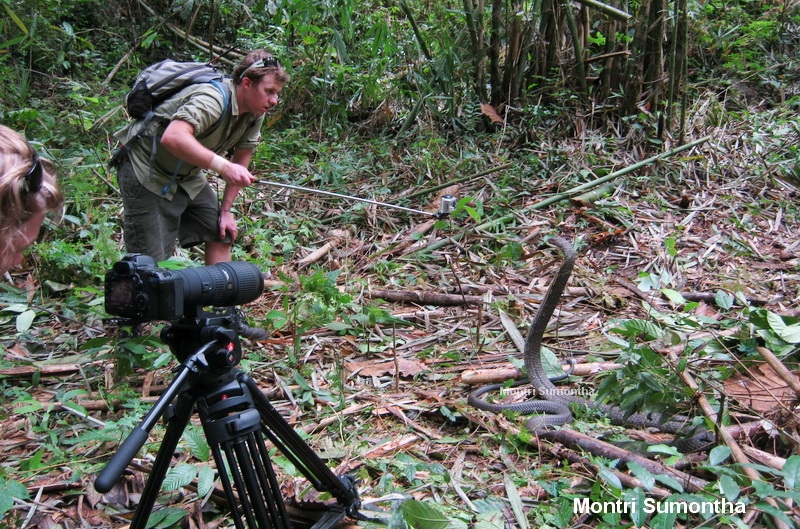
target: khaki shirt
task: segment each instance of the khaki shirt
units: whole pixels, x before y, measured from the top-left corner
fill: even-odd
[[[189,86],[159,105],[154,112],[155,116],[144,131],[140,131],[141,122],[134,121],[116,133],[115,137],[124,145],[138,133],[143,137],[129,152],[129,158],[138,180],[148,190],[171,200],[180,185],[192,199],[207,185],[206,171],[182,161],[161,146],[160,137],[169,121],[175,119],[185,121],[193,126],[195,136],[201,144],[218,154],[225,156],[231,150],[245,149],[254,150],[261,138],[260,132],[264,117],[248,113],[240,115],[233,80],[225,79],[230,92],[229,113],[209,136],[202,137],[205,131],[213,128],[225,110],[223,94],[214,84],[206,83]]]

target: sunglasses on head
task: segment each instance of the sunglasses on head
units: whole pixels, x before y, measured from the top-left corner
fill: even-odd
[[[33,163],[28,171],[23,177],[23,193],[34,193],[39,191],[42,187],[43,173],[43,169],[42,162],[37,151],[33,150],[34,153],[33,158]]]
[[[257,68],[277,68],[281,67],[280,61],[277,57],[269,56],[261,59],[253,63],[249,66],[242,72],[242,76],[250,70]]]

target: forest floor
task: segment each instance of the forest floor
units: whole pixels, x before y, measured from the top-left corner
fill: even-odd
[[[263,343],[244,342],[243,366],[290,424],[337,474],[353,474],[363,500],[384,499],[376,505],[394,513],[397,496],[427,501],[448,519],[449,527],[503,527],[556,526],[556,500],[565,489],[589,494],[604,466],[580,449],[519,434],[525,418],[479,411],[466,402],[474,379],[501,381],[519,369],[522,355],[515,342],[516,329],[523,335],[561,261],[558,252],[542,243],[556,233],[574,242],[578,254],[575,269],[545,337],[545,345],[560,359],[595,366],[565,383],[594,394],[600,374],[621,359],[625,349],[611,329],[625,319],[652,321],[684,310],[661,292],[664,287],[697,301],[686,314],[706,323],[694,331],[682,331],[679,351],[724,329],[752,333],[748,322],[715,326],[735,316],[715,304],[718,292],[740,293],[754,305],[787,317],[798,316],[800,236],[797,220],[797,189],[763,171],[751,172],[749,159],[734,135],[725,135],[681,155],[655,163],[611,185],[602,198],[575,199],[540,209],[530,207],[560,188],[559,180],[536,182],[507,207],[512,221],[503,236],[517,241],[522,252],[498,258],[492,228],[480,229],[466,216],[439,224],[387,209],[367,207],[365,229],[334,225],[317,235],[318,244],[271,272],[268,292],[243,308],[255,325],[299,302],[312,314],[325,289],[302,302],[291,281],[314,267],[336,271],[347,283],[348,304],[376,304],[408,324],[371,322],[361,329],[305,328],[299,337],[282,328]],[[98,433],[109,421],[119,425],[115,440],[131,429],[174,377],[167,367],[126,379],[141,403],[137,409],[114,408],[115,401],[130,406],[132,396],[110,402],[98,388],[115,389],[108,359],[48,358],[48,349],[20,342],[9,349],[40,366],[33,374],[4,372],[7,382],[35,385],[31,392],[44,407],[38,424],[21,408],[3,414],[0,430],[4,458],[24,468],[39,468],[25,482],[31,499],[19,500],[0,527],[125,527],[149,473],[163,430],[159,424],[116,488],[104,496],[93,490],[91,471],[116,450],[116,443]],[[727,363],[737,373],[700,391],[716,402],[725,393],[731,423],[770,420],[776,430],[737,438],[740,445],[757,449],[755,461],[766,465],[765,456],[788,457],[797,447],[795,393],[761,361],[738,364]],[[186,514],[182,527],[227,527],[218,482],[213,493],[198,498],[198,480],[166,487],[158,500]],[[672,439],[667,433],[627,431],[586,413],[570,427],[597,439],[627,438],[653,445]],[[54,316],[40,335],[81,340],[116,331],[110,326]],[[277,452],[278,479],[289,504],[315,497]],[[44,449],[53,430],[66,431],[75,464],[47,468]],[[490,197],[498,175],[490,174],[449,190],[456,195]],[[315,197],[274,193],[269,208],[295,210],[314,207]],[[180,444],[174,465],[208,466],[192,449],[192,435]],[[690,454],[684,472],[706,479],[705,453]],[[387,292],[437,294],[426,301],[377,301]],[[574,515],[565,527],[598,527],[600,517]],[[560,147],[584,153],[587,143],[575,141]],[[690,397],[684,400],[688,413],[702,413]],[[58,416],[58,427],[47,430],[45,416]],[[304,263],[300,260],[328,243],[325,250]],[[645,157],[633,152],[618,167]],[[667,356],[674,343],[653,347]],[[677,387],[670,400],[693,391]],[[433,521],[417,527],[446,527]],[[438,207],[438,198],[429,197],[431,209]]]

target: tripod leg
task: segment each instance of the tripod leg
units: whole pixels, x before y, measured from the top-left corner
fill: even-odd
[[[238,493],[241,506],[241,514],[235,503],[231,503],[231,511],[236,523],[240,523],[242,514],[246,520],[248,527],[263,529],[291,529],[291,524],[286,511],[272,464],[268,456],[266,445],[259,432],[252,432],[243,438],[223,443],[221,447],[215,447],[215,456],[224,454],[226,464],[224,468],[229,472]],[[229,479],[227,475],[222,479],[223,483]]]
[[[274,519],[282,519],[287,521],[287,527],[291,525],[288,522],[289,518],[287,514],[275,472],[271,462],[266,445],[260,430],[252,433],[251,442],[247,443],[250,451],[250,460],[254,462],[253,467],[255,471],[250,477],[245,479],[251,484],[251,488],[256,485],[265,493],[267,502],[266,503],[270,510],[270,516]]]
[[[263,432],[270,440],[303,474],[317,490],[330,492],[347,511],[348,515],[355,517],[359,516],[360,501],[353,480],[346,476],[342,478],[336,475],[317,455],[285,420],[264,395],[251,377],[241,372],[240,380],[249,390],[262,419]]]
[[[152,468],[150,475],[147,480],[134,516],[130,525],[130,529],[145,529],[162,484],[167,472],[176,448],[183,432],[190,419],[195,401],[186,393],[181,393],[174,407],[174,412],[169,419],[166,431]]]
[[[261,431],[261,420],[258,412],[253,407],[220,417],[209,416],[202,400],[198,402],[202,422],[214,456],[236,528],[243,529],[242,517],[250,529],[291,529],[291,523],[285,508],[275,473]],[[238,494],[238,500],[234,492],[234,487]]]

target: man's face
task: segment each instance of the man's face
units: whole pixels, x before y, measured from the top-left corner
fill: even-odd
[[[271,73],[261,78],[256,84],[249,78],[242,79],[243,97],[241,103],[244,107],[244,110],[256,115],[261,116],[279,103],[279,95],[282,89],[283,85],[282,81],[277,80],[275,75]]]

